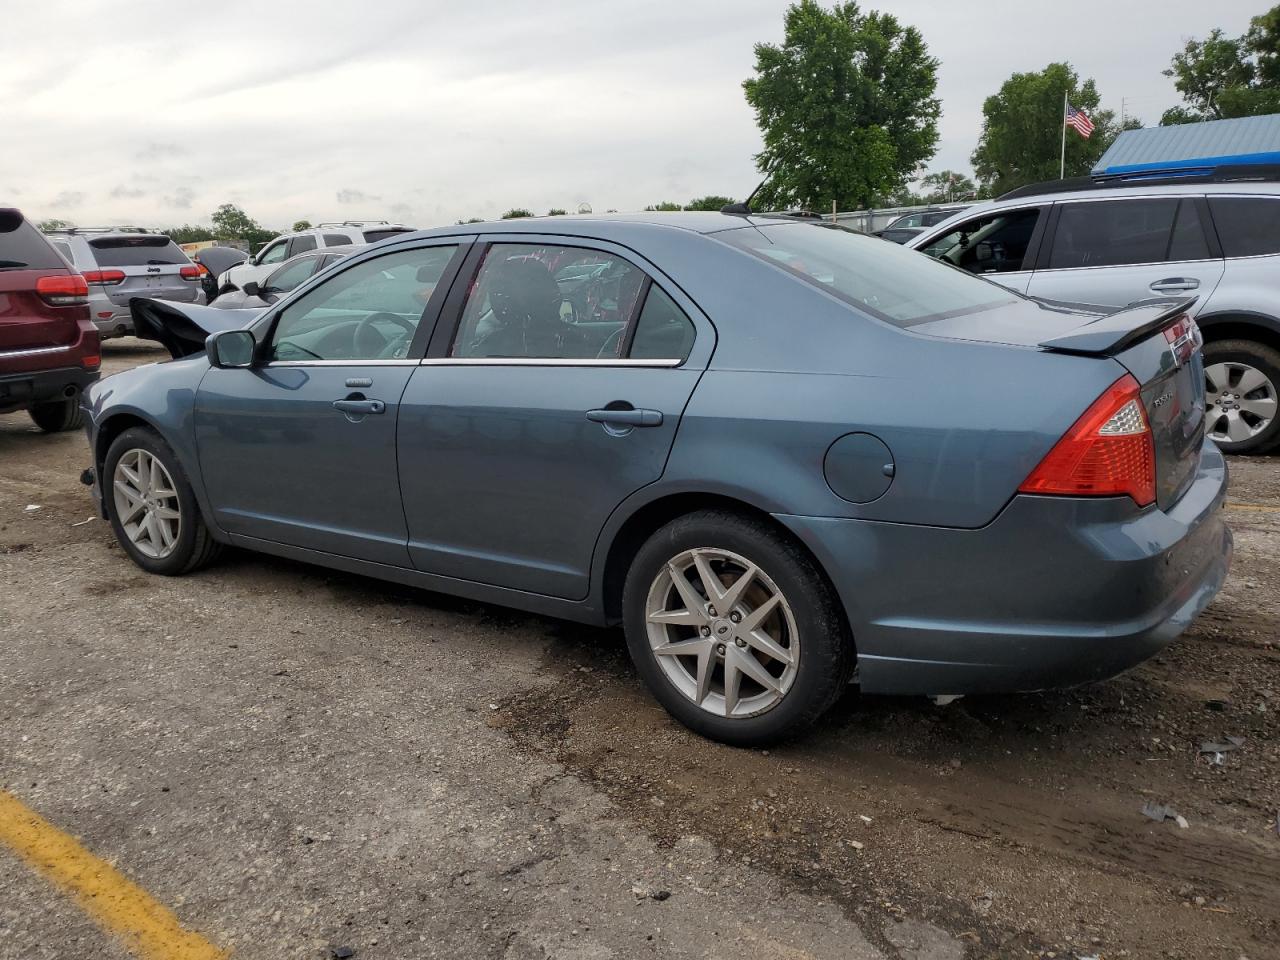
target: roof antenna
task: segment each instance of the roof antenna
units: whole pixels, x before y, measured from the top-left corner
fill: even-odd
[[[721,208],[721,214],[740,215],[752,215],[750,204],[768,181],[767,175],[751,193],[745,201],[730,203]]]

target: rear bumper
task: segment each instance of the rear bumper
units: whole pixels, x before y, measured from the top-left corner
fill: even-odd
[[[1126,498],[1015,497],[994,521],[978,531],[817,518],[777,517],[811,547],[834,581],[847,610],[858,649],[861,687],[869,693],[954,694],[1009,692],[1075,685],[1108,678],[1150,657],[1182,633],[1219,591],[1229,568],[1233,540],[1221,513],[1227,486],[1227,464],[1213,443],[1205,442],[1196,481],[1170,510],[1138,509]]]
[[[10,374],[0,373],[0,414],[27,408],[34,404],[49,402],[79,395],[90,384],[99,378],[99,370],[87,370],[81,367],[61,367],[53,369]]]

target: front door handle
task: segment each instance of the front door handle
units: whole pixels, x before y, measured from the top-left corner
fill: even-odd
[[[1159,280],[1150,284],[1150,289],[1155,292],[1168,293],[1183,292],[1198,289],[1200,284],[1198,280],[1193,278],[1182,278],[1176,277]]]
[[[590,421],[607,425],[637,427],[653,427],[660,426],[663,422],[663,415],[661,411],[649,409],[606,409],[587,410],[586,418]]]
[[[385,412],[386,407],[383,401],[375,399],[349,399],[334,400],[332,406],[345,414],[362,416],[376,414],[381,414]]]

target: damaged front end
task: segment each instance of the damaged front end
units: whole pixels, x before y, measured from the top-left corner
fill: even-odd
[[[173,358],[178,359],[204,352],[206,339],[212,334],[228,330],[245,328],[262,314],[263,308],[229,309],[152,299],[135,298],[129,302],[135,334],[138,338],[156,341],[168,349]]]

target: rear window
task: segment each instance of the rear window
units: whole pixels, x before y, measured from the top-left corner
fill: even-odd
[[[0,270],[41,269],[67,269],[67,265],[58,254],[43,234],[16,211],[0,210]]]
[[[715,236],[787,271],[793,275],[882,320],[903,327],[986,310],[1016,302],[1019,298],[1004,288],[900,246],[843,229],[802,224],[781,224],[755,228],[742,228],[719,233]]]
[[[411,228],[382,228],[380,229],[370,229],[364,231],[364,236],[367,242],[371,244],[395,235],[412,232]]]
[[[1260,197],[1210,197],[1208,201],[1225,257],[1246,257],[1280,253],[1280,200]]]
[[[185,265],[191,262],[179,246],[166,236],[125,236],[121,237],[102,237],[88,241],[98,265],[104,267],[150,265]]]

